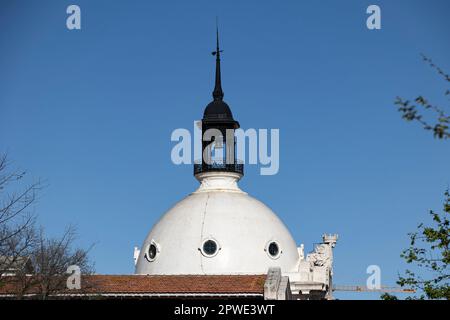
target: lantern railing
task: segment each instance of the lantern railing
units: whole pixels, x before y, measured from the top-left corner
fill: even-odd
[[[194,166],[194,175],[205,172],[234,172],[243,175],[244,173],[244,167],[243,163],[228,163],[218,162],[214,162],[210,164],[204,163],[195,163]]]

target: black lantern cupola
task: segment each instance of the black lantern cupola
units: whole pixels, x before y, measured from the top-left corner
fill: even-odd
[[[243,175],[243,164],[238,162],[236,158],[236,140],[234,136],[234,130],[239,128],[239,122],[235,121],[229,106],[223,100],[224,94],[222,89],[221,80],[220,55],[222,52],[219,47],[219,33],[217,27],[216,32],[216,51],[211,53],[216,56],[216,62],[215,85],[212,95],[214,100],[205,107],[202,122],[202,162],[194,164],[194,175],[206,172],[232,172]]]

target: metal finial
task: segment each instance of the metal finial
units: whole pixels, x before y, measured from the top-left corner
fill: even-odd
[[[214,100],[222,100],[224,95],[221,85],[221,80],[220,59],[220,54],[222,51],[219,46],[219,33],[217,17],[216,18],[216,51],[212,52],[212,54],[216,56],[216,66],[215,85],[213,95]]]

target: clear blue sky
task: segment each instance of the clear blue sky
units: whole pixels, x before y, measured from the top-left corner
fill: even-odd
[[[0,151],[7,151],[15,166],[28,170],[31,179],[44,178],[48,183],[35,209],[50,235],[59,235],[67,224],[78,225],[81,246],[96,243],[92,253],[98,273],[133,273],[133,247],[141,244],[151,227],[168,208],[197,187],[191,166],[174,166],[170,160],[170,133],[177,128],[192,128],[193,121],[200,119],[204,108],[211,99],[214,63],[210,54],[215,42],[215,16],[219,15],[223,53],[223,85],[225,97],[243,128],[280,128],[280,173],[274,176],[260,176],[258,166],[247,167],[241,186],[252,195],[267,203],[289,227],[296,241],[310,250],[324,232],[339,232],[340,238],[335,251],[335,284],[365,284],[367,266],[375,263],[381,267],[383,285],[394,285],[398,273],[405,269],[398,254],[409,244],[406,234],[427,218],[428,209],[441,209],[444,190],[450,185],[449,144],[435,139],[417,125],[403,122],[393,103],[397,94],[412,99],[421,93],[437,104],[448,104],[443,95],[447,84],[419,58],[424,52],[449,73],[450,25],[448,1],[215,1],[42,1],[1,0],[0,8]],[[366,9],[369,4],[379,4],[382,11],[382,30],[370,31],[365,27]],[[74,2],[82,9],[82,31],[66,30],[66,7]],[[340,297],[374,298],[372,294],[336,294]]]

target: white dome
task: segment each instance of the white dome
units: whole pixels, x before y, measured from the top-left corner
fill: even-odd
[[[241,191],[236,184],[241,175],[230,173],[204,173],[196,176],[201,182],[200,188],[179,202],[162,216],[150,232],[143,244],[136,266],[135,274],[263,274],[267,272],[269,267],[281,267],[282,272],[295,272],[298,267],[299,256],[295,242],[287,229],[280,219],[265,205],[261,202]],[[212,239],[217,245],[215,253],[213,244],[211,253],[210,257],[204,250],[204,242]],[[268,249],[270,243],[276,243],[271,248],[270,253]]]

